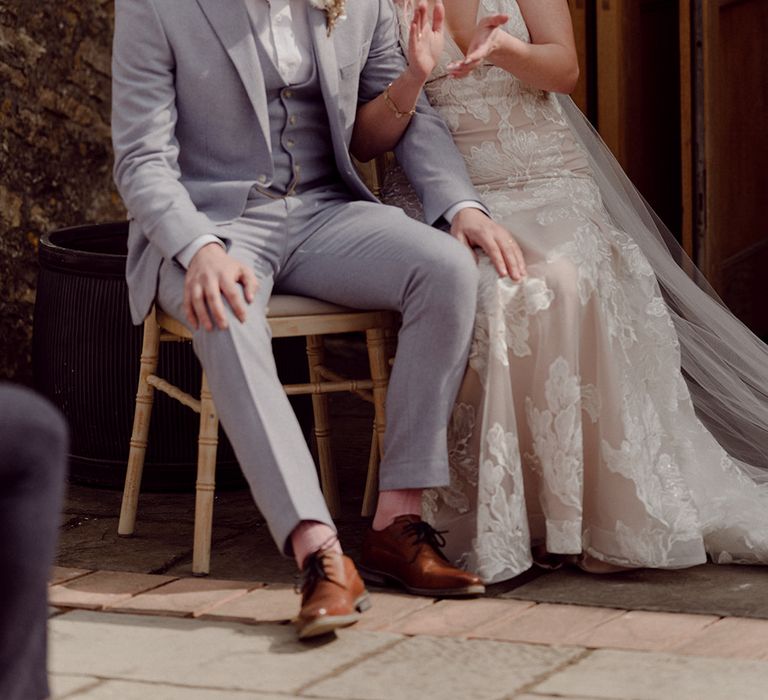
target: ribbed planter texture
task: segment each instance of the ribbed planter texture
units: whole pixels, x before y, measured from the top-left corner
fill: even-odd
[[[40,269],[34,318],[33,365],[36,388],[54,402],[68,419],[71,432],[70,479],[77,484],[122,489],[128,454],[138,376],[142,329],[131,324],[125,278],[127,222],[60,229],[43,237],[39,250]],[[156,391],[142,488],[163,492],[194,489],[198,424],[198,415]],[[172,343],[162,345],[158,373],[191,394],[199,395],[200,369],[190,344]],[[218,454],[217,482],[222,489],[245,486],[230,446],[222,431]]]

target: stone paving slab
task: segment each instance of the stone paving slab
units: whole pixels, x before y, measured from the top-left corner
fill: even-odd
[[[99,571],[49,588],[49,602],[51,606],[68,607],[97,610],[117,604],[143,592],[173,581],[173,577],[114,571]]]
[[[597,698],[593,696],[576,695],[556,695],[530,694],[526,693],[521,695],[515,695],[513,700],[606,700],[603,698]]]
[[[584,696],[607,700],[764,700],[768,694],[768,662],[733,659],[707,659],[658,653],[601,650],[593,652],[578,662],[551,676],[532,688],[530,692],[570,697]]]
[[[288,700],[299,696],[255,693],[254,691],[234,691],[218,689],[194,688],[162,684],[121,681],[99,681],[95,679],[97,684],[89,689],[66,696],[66,700]]]
[[[498,700],[506,698],[540,678],[551,673],[577,658],[583,651],[578,649],[512,644],[482,640],[460,640],[448,638],[414,637],[397,644],[326,680],[308,686],[302,691],[305,695],[333,698],[357,698],[361,700],[421,700],[437,697],[441,700]]]
[[[65,675],[49,674],[49,683],[52,700],[59,700],[66,697],[70,697],[74,694],[81,692],[98,685],[101,681],[94,677],[82,675]]]
[[[729,566],[708,564],[681,570],[657,570],[645,569],[615,574],[597,576],[569,567],[545,573],[534,580],[501,595],[506,598],[552,603],[564,603],[634,610],[643,610],[768,619],[768,579],[764,566]]]
[[[179,618],[166,618],[86,611],[74,611],[50,620],[51,653],[49,667],[52,673],[81,674],[86,669],[89,674],[107,679],[229,690],[243,690],[277,693],[292,693],[320,679],[344,669],[402,640],[398,635],[347,631],[312,642],[299,642],[291,625],[245,625]]]
[[[264,585],[254,582],[220,580],[205,578],[185,578],[176,580],[138,595],[125,601],[107,605],[106,608],[116,612],[127,612],[185,617],[199,617],[216,606],[238,599],[250,591]]]
[[[587,697],[582,695],[578,696],[568,695],[556,695],[525,694],[521,695],[515,695],[513,700],[606,700],[604,699],[596,698],[592,696]]]

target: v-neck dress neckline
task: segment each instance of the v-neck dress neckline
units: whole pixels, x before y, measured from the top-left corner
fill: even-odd
[[[467,56],[454,38],[452,33],[448,28],[446,22],[446,31],[444,32],[446,40],[446,44],[450,44],[460,58],[460,60],[464,60]],[[483,0],[478,0],[477,10],[476,10],[473,27],[477,25],[482,16]]]

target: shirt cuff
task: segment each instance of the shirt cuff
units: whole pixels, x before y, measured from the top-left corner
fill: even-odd
[[[220,245],[224,248],[225,247],[222,241],[212,234],[205,234],[195,239],[181,250],[175,257],[176,261],[182,265],[187,270],[195,254],[204,246],[211,243],[216,243]]]
[[[466,208],[473,208],[478,209],[490,217],[490,213],[484,205],[475,200],[462,200],[453,205],[443,214],[443,218],[450,224],[458,212]]]

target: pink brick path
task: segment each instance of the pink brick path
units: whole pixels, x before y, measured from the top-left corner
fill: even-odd
[[[641,650],[693,656],[768,660],[768,621],[731,617],[636,611],[584,606],[545,604],[495,598],[450,601],[415,597],[392,593],[374,592],[374,605],[354,629],[390,632],[412,636],[450,637],[518,642],[546,645],[569,645],[594,649]],[[288,622],[298,609],[298,597],[290,586],[203,578],[188,578],[55,567],[51,577],[50,606],[63,609],[82,609],[208,619],[252,624]]]

